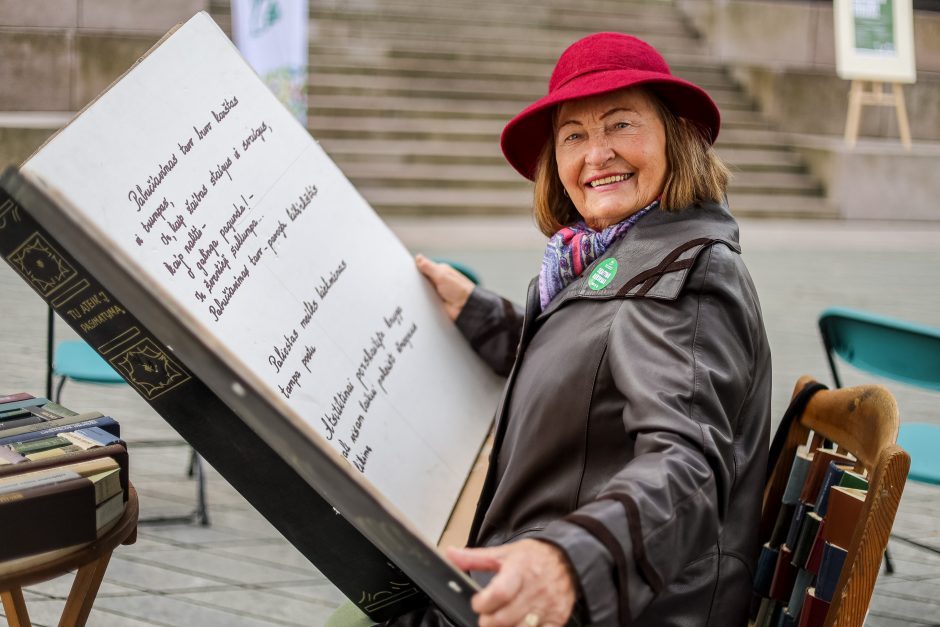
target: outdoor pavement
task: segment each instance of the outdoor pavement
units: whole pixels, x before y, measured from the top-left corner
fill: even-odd
[[[141,526],[136,544],[119,548],[113,556],[88,624],[94,626],[179,625],[221,626],[321,625],[344,598],[215,472],[210,470],[208,496],[211,525]],[[842,304],[940,327],[940,223],[762,221],[742,223],[743,254],[759,291],[773,355],[774,378],[773,413],[778,420],[799,375],[810,374],[829,384],[828,370],[816,328],[816,316],[826,306]],[[195,506],[195,486],[185,473],[189,450],[169,427],[125,386],[110,387],[68,384],[62,402],[78,411],[99,410],[120,420],[131,454],[131,479],[139,491],[142,518],[189,513]],[[522,218],[396,218],[389,223],[411,250],[464,262],[478,271],[484,284],[516,300],[522,300],[529,277],[537,271],[544,241],[529,220]],[[4,263],[0,268],[0,391],[44,392],[46,307]],[[891,542],[897,573],[879,579],[867,625],[882,627],[940,625],[940,556]],[[940,488],[908,483],[894,530],[940,548]],[[71,579],[64,577],[26,590],[26,598],[33,625],[56,625]],[[898,399],[903,420],[940,423],[938,396],[886,381]],[[846,386],[873,380],[868,376],[845,367]],[[60,339],[73,335],[60,321],[55,332]]]

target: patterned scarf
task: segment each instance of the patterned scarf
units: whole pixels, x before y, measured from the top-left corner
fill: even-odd
[[[592,229],[582,220],[562,229],[550,238],[544,254],[539,280],[541,307],[543,311],[559,292],[581,275],[585,269],[605,252],[609,246],[621,237],[641,218],[659,205],[659,198],[649,205],[620,222],[610,226],[599,232]]]

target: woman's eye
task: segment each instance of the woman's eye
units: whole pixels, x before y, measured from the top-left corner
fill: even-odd
[[[630,127],[632,125],[628,122],[622,121],[615,124],[615,128],[619,130],[624,130]]]
[[[562,138],[562,142],[567,143],[569,143],[575,141],[580,138],[580,134],[578,133],[570,133]]]

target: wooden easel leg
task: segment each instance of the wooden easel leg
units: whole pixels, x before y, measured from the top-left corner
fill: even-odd
[[[893,83],[894,102],[897,116],[900,137],[902,144],[907,150],[911,150],[912,146],[912,142],[905,101],[901,84],[897,83]]]
[[[69,594],[59,625],[59,627],[84,627],[89,615],[108,564],[111,554],[109,553],[96,560],[80,568],[77,573]]]
[[[31,625],[21,588],[15,588],[11,590],[0,592],[0,596],[9,627],[30,627]]]
[[[859,129],[861,108],[862,107],[863,85],[863,81],[853,80],[851,84],[850,90],[845,132],[845,142],[849,147],[853,147],[856,143]]]

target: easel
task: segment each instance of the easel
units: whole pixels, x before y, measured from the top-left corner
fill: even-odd
[[[910,151],[912,147],[909,123],[901,84],[897,82],[891,83],[892,89],[890,94],[885,91],[884,82],[874,81],[852,80],[849,92],[849,100],[845,134],[845,142],[850,147],[854,147],[857,140],[860,123],[861,112],[863,105],[893,106],[896,112],[901,142],[905,149]],[[867,92],[864,87],[867,82],[871,82],[872,90]]]

